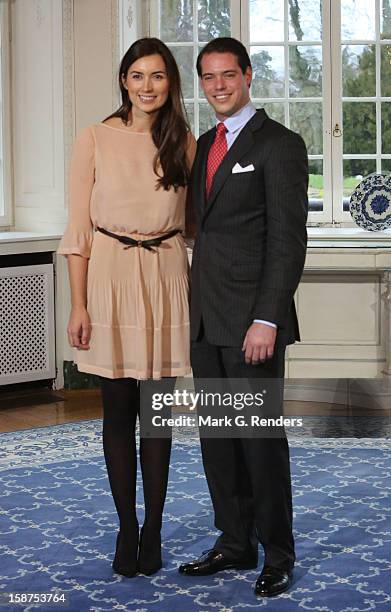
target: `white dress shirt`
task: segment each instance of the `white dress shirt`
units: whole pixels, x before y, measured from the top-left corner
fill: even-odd
[[[243,128],[247,123],[257,112],[251,101],[249,101],[246,105],[233,115],[223,120],[223,122],[227,130],[226,135],[228,150],[231,147]],[[261,323],[276,328],[278,327],[275,323],[263,320],[254,319],[254,323]],[[216,124],[222,123],[217,114],[216,119]]]

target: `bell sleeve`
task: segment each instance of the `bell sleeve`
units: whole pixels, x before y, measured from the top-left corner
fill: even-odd
[[[57,254],[64,255],[75,254],[86,258],[90,257],[93,234],[93,226],[90,215],[90,203],[95,177],[95,145],[92,131],[90,127],[81,131],[75,142],[70,166],[69,185],[69,214],[67,227],[57,250]]]

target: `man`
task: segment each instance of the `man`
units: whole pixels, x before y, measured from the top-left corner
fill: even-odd
[[[256,110],[250,101],[249,92],[252,76],[251,63],[245,47],[232,37],[212,40],[203,48],[197,60],[197,71],[206,97],[216,113],[217,126],[200,137],[192,175],[192,195],[197,233],[193,252],[191,298],[191,356],[194,378],[241,379],[284,379],[285,347],[300,338],[293,298],[303,271],[306,248],[308,165],[306,149],[301,137],[268,117],[264,110]],[[215,525],[222,532],[212,549],[193,562],[180,565],[179,572],[186,575],[209,575],[228,568],[248,569],[257,567],[259,539],[265,551],[264,567],[255,585],[255,594],[262,596],[274,596],[290,587],[295,556],[292,529],[292,503],[288,444],[284,434],[280,437],[227,438],[221,439],[201,438],[203,462],[215,513]]]

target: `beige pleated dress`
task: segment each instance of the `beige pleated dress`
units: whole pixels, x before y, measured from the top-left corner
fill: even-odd
[[[187,250],[184,241],[186,189],[155,190],[157,176],[153,173],[153,160],[156,149],[150,134],[133,132],[128,129],[101,123],[84,129],[75,142],[70,170],[69,217],[68,225],[57,252],[62,255],[77,254],[88,259],[87,307],[92,327],[89,350],[76,350],[75,360],[79,371],[95,374],[109,378],[131,377],[141,380],[186,375],[190,370],[189,347],[189,320],[188,297],[189,284]],[[95,230],[98,226],[115,233],[142,240],[162,235],[178,228],[182,231],[151,251],[138,247],[127,248],[117,240]],[[193,136],[189,136],[189,160],[194,158],[195,142]]]

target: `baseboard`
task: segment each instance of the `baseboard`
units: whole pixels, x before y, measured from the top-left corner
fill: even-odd
[[[391,404],[391,380],[386,378],[382,379],[288,379],[285,384],[285,391],[284,396],[285,400],[289,400],[309,402],[323,402],[331,404],[339,404],[369,409],[370,410],[390,410]]]
[[[377,410],[389,410],[391,406],[391,379],[387,378],[381,379],[316,379],[286,379],[285,384],[285,390],[284,397],[286,401],[321,402],[336,405],[345,405]],[[97,376],[77,371],[77,366],[71,361],[64,361],[64,389],[93,389],[101,387]],[[192,375],[177,378],[176,389],[194,391],[194,384]]]

